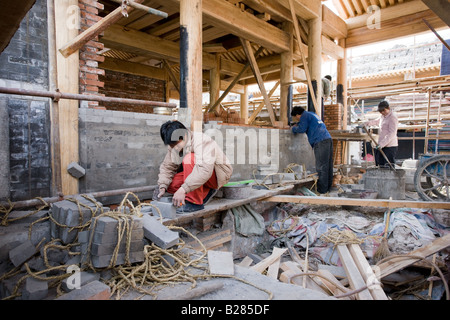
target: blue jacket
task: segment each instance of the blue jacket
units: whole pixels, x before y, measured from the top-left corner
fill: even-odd
[[[292,127],[292,133],[306,133],[310,144],[313,148],[316,143],[317,143],[326,139],[331,139],[331,136],[326,128],[325,124],[320,119],[315,113],[304,111],[301,116],[298,124]]]

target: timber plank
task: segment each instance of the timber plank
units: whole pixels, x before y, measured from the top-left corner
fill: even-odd
[[[423,208],[427,209],[431,208],[438,209],[450,209],[450,202],[420,201],[397,200],[381,199],[360,199],[350,198],[334,197],[312,196],[281,195],[266,198],[264,201],[277,202],[305,203],[312,204],[322,204],[338,206],[344,205],[351,206],[365,206],[374,207],[397,208]]]
[[[338,252],[341,262],[347,274],[351,288],[355,290],[359,289],[366,286],[366,282],[365,282],[346,245],[338,245],[336,248]],[[358,300],[374,300],[368,289],[366,289],[356,293]]]
[[[372,283],[374,284],[369,287],[369,291],[374,299],[375,300],[388,300],[388,298],[383,290],[380,285],[379,279],[376,278],[375,274],[372,269],[364,255],[359,245],[357,244],[349,244],[348,247],[349,251],[355,262],[358,269],[362,276],[364,280],[367,284]]]

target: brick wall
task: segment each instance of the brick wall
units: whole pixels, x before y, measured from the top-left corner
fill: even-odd
[[[85,44],[79,51],[80,76],[79,89],[80,94],[104,95],[100,91],[104,86],[103,82],[99,80],[99,76],[103,76],[106,72],[98,67],[98,63],[104,61],[104,57],[97,54],[97,52],[104,49],[104,45],[98,41],[98,36]],[[95,0],[79,0],[80,16],[80,33],[92,26],[102,18],[98,14],[100,10],[103,10],[104,5]],[[92,108],[99,107],[99,102],[89,101],[88,106]]]
[[[36,197],[50,197],[51,179],[50,148],[50,119],[49,115],[50,105],[50,99],[29,96],[7,95],[0,95],[0,141],[2,145],[0,156],[0,199],[14,201],[27,200]],[[9,44],[0,55],[0,86],[6,87],[48,91],[48,48],[47,11],[46,0],[36,0],[35,4],[24,17]]]
[[[106,70],[104,76],[99,77],[105,86],[98,91],[108,97],[114,97],[163,102],[165,101],[165,81],[139,76],[112,71]],[[152,113],[152,107],[138,105],[111,103],[99,104],[109,110],[123,111],[143,113]]]
[[[328,130],[342,130],[342,106],[339,104],[328,104],[330,105],[324,104],[324,122]],[[342,141],[333,140],[333,152],[334,164],[342,164]]]

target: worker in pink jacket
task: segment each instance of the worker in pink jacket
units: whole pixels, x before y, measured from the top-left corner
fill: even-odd
[[[216,142],[209,136],[201,132],[193,132],[189,130],[179,121],[168,121],[161,126],[160,130],[160,134],[164,144],[168,146],[168,151],[161,165],[158,180],[158,199],[166,192],[173,194],[173,203],[177,208],[176,213],[188,213],[197,211],[203,209],[206,202],[214,196],[215,192],[230,180],[233,170],[229,160]]]
[[[379,150],[381,149],[384,153],[392,165],[395,165],[395,158],[397,153],[398,147],[397,128],[398,130],[398,120],[395,114],[391,110],[388,102],[384,100],[379,103],[378,108],[378,112],[380,112],[381,116],[380,118],[366,122],[365,126],[376,125],[380,128],[379,135],[378,144],[375,149],[375,164],[378,166],[385,166],[389,165],[384,157]]]

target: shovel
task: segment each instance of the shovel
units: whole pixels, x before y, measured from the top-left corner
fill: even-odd
[[[393,171],[396,171],[395,167],[389,160],[383,151],[379,146],[378,144],[370,133],[367,129],[365,125],[363,125],[364,130],[365,130],[369,137],[376,146],[378,151],[380,152],[385,159],[389,164]]]

